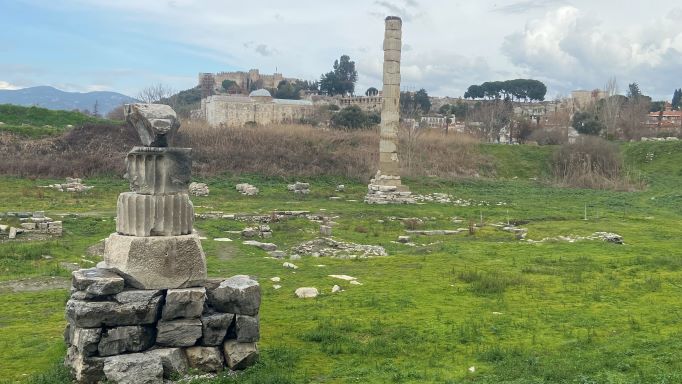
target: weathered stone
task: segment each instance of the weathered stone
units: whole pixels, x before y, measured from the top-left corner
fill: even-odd
[[[206,267],[205,256],[199,238],[196,234],[170,237],[164,236],[142,237],[113,234],[106,240],[104,259],[108,268],[113,269],[123,277],[128,285],[142,289],[167,289],[191,287],[200,285],[206,277]]]
[[[248,240],[243,242],[244,243],[242,244],[255,246],[263,250],[268,251],[273,251],[277,250],[277,245],[276,245],[272,243],[264,243],[252,240]]]
[[[298,269],[299,267],[292,263],[288,262],[284,262],[282,266],[285,268],[294,269]],[[296,260],[300,259],[300,255],[297,256],[299,256]],[[291,258],[294,259],[293,257],[296,255],[292,255]]]
[[[193,196],[208,196],[209,194],[209,189],[206,183],[191,182],[189,186],[189,193]]]
[[[133,326],[122,326],[109,329],[105,329],[102,333],[101,339],[98,346],[98,351],[100,356],[111,356],[128,352],[140,352],[151,348],[154,344],[154,327],[135,325]]]
[[[165,320],[170,320],[178,318],[198,318],[202,313],[206,296],[206,289],[203,287],[197,287],[195,288],[173,289],[169,289],[166,294],[166,297],[162,312],[162,318]]]
[[[76,348],[78,352],[84,356],[89,357],[97,355],[98,347],[101,337],[102,328],[89,328],[69,327],[68,331],[69,335],[69,339],[68,344]]]
[[[36,223],[32,222],[28,222],[30,223],[21,223],[20,225],[23,229],[30,230],[35,230],[36,228]]]
[[[259,355],[258,349],[256,343],[241,343],[235,340],[228,340],[223,345],[223,350],[228,367],[233,370],[241,370],[251,366],[257,362]]]
[[[163,104],[126,104],[124,107],[124,112],[127,122],[137,130],[143,145],[154,147],[167,147],[175,133],[179,129],[180,124],[175,113],[171,107]]]
[[[223,281],[216,287],[212,289],[207,286],[207,295],[209,305],[221,312],[247,315],[254,316],[258,314],[261,300],[261,292],[258,282],[245,275],[236,275]]]
[[[164,371],[161,359],[157,354],[149,353],[135,353],[109,357],[105,358],[103,371],[108,382],[119,384],[162,384]]]
[[[69,347],[63,364],[69,368],[72,376],[78,384],[94,384],[98,383],[104,379],[104,358],[96,357],[89,357],[85,356],[76,349],[76,347]]]
[[[318,288],[310,287],[302,287],[295,290],[295,293],[298,298],[314,298],[318,296],[320,292],[316,289]]]
[[[9,233],[8,238],[11,239],[15,239],[18,232],[17,229],[18,228],[12,227],[9,228]]]
[[[320,227],[320,234],[323,236],[331,236],[332,234],[332,226],[322,225]]]
[[[259,340],[259,316],[236,315],[235,320],[235,324],[236,340],[239,342],[255,342]]]
[[[193,205],[187,193],[182,193],[163,195],[146,195],[133,192],[128,192],[119,194],[117,206],[117,216],[116,229],[119,234],[134,236],[174,236],[191,234],[193,229],[194,215]]]
[[[214,314],[206,315],[201,317],[202,327],[202,335],[201,344],[205,346],[220,346],[224,341],[226,334],[234,319],[235,315],[230,313],[216,313]]]
[[[337,293],[342,291],[342,288],[338,285],[334,285],[332,288],[331,292],[333,293]]]
[[[157,325],[157,332],[156,343],[159,345],[173,347],[185,347],[194,345],[198,339],[202,336],[202,322],[198,319],[180,319],[178,320],[165,321],[163,320],[159,321]]]
[[[206,372],[216,372],[221,371],[224,367],[223,356],[219,347],[208,347],[197,346],[188,348],[185,350],[190,367]]]
[[[126,158],[126,172],[125,177],[129,182],[131,191],[143,194],[163,194],[188,193],[191,175],[191,148],[134,147],[128,154]]]
[[[179,348],[161,348],[148,351],[147,354],[159,356],[163,367],[163,378],[169,379],[176,375],[180,375],[188,371],[188,365],[189,367],[186,355],[183,349]]]
[[[70,299],[66,305],[66,316],[73,326],[84,328],[92,328],[106,326],[138,325],[151,324],[155,322],[160,309],[161,291],[151,290],[144,291],[124,291],[113,296],[109,300],[101,301],[89,301]]]
[[[72,272],[72,285],[76,290],[85,292],[87,298],[111,295],[122,292],[124,288],[124,280],[116,274],[106,269],[94,268],[82,269]]]

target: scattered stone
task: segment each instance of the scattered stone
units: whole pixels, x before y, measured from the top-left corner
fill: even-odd
[[[286,255],[287,254],[283,251],[282,251],[276,250],[278,251],[270,251],[269,253],[273,258],[280,259],[284,258]]]
[[[321,225],[320,228],[320,234],[323,236],[332,236],[332,227],[327,225]]]
[[[299,267],[292,263],[288,262],[284,262],[282,266],[285,268],[294,269],[298,269]]]
[[[254,196],[258,194],[260,190],[256,187],[250,184],[246,183],[241,183],[236,185],[236,190],[240,192],[243,195],[250,196]]]
[[[65,183],[61,184],[52,184],[45,187],[50,188],[57,190],[61,192],[85,192],[95,187],[91,186],[87,186],[82,183],[82,179],[78,178],[71,178],[67,177]]]
[[[176,347],[184,347],[193,346],[202,335],[202,322],[198,319],[181,319],[168,321],[162,320],[157,323],[157,334],[156,343],[163,346]]]
[[[329,201],[330,200],[336,201],[341,200],[341,197],[336,196],[333,196],[329,197]]]
[[[118,384],[163,384],[163,367],[161,359],[158,355],[150,353],[134,353],[109,357],[104,360],[104,365],[103,369],[106,379],[110,382]]]
[[[217,310],[226,313],[233,313],[254,316],[258,314],[261,300],[260,294],[261,294],[258,282],[245,275],[237,275],[223,281],[215,288],[207,288],[208,303]]]
[[[327,275],[330,277],[347,281],[350,281],[357,280],[356,278],[351,276],[345,275]]]
[[[345,185],[341,184],[337,185],[337,186],[335,190],[337,192],[343,192],[345,189]]]
[[[409,243],[411,239],[410,236],[398,236],[398,242],[401,243]]]
[[[337,293],[342,291],[341,287],[337,285],[334,285],[332,288],[332,293]]]
[[[111,356],[129,352],[140,352],[150,348],[154,343],[154,330],[152,327],[138,326],[122,326],[104,330],[101,335],[101,339],[97,348],[100,356]]]
[[[229,238],[215,238],[212,240],[216,241],[221,242],[231,242],[233,241]]]
[[[295,293],[298,298],[314,298],[318,296],[320,292],[316,289],[318,288],[310,287],[302,287],[295,290]]]
[[[72,285],[76,290],[85,292],[87,298],[112,295],[122,292],[124,288],[124,279],[109,270],[97,268],[91,268],[89,269],[82,269],[72,272]]]
[[[234,319],[235,315],[230,313],[214,313],[216,314],[206,315],[201,317],[203,335],[200,343],[205,346],[220,346],[224,341],[226,334]]]
[[[265,251],[273,251],[277,250],[277,245],[276,245],[272,243],[264,243],[252,240],[248,240],[243,242],[243,244],[257,247]]]
[[[290,256],[290,260],[301,260],[301,256],[297,254],[293,254]]]
[[[351,279],[350,284],[355,285],[361,285],[363,284],[356,280],[352,280]]]
[[[188,362],[190,367],[206,372],[219,372],[224,368],[223,357],[219,347],[211,347],[195,346],[185,349]]]
[[[209,194],[209,189],[206,183],[191,182],[189,186],[189,193],[193,196],[208,196]]]
[[[279,277],[272,277],[270,280],[273,282],[280,282],[281,280],[281,278]]]
[[[310,192],[310,187],[309,183],[305,183],[296,181],[294,184],[289,184],[287,187],[288,190],[293,192],[296,194],[309,194]]]
[[[229,368],[235,370],[240,370],[252,365],[258,360],[259,354],[256,343],[240,343],[234,340],[229,340],[224,343],[223,348],[225,359]]]
[[[295,246],[292,250],[298,254],[324,256],[342,258],[352,258],[361,257],[361,258],[377,256],[388,256],[386,251],[382,246],[364,245],[339,241],[327,237],[308,241]]]
[[[273,284],[273,289],[277,289],[276,290],[281,288],[281,285],[275,284],[274,286]]]
[[[251,237],[272,238],[272,231],[268,225],[259,225],[255,227],[247,227],[241,232],[241,236],[251,238]]]
[[[9,229],[9,233],[8,238],[11,239],[15,239],[18,232],[17,233],[17,228],[13,227],[10,227]]]
[[[188,362],[184,351],[180,348],[160,348],[158,349],[150,350],[147,354],[158,356],[161,360],[163,371],[163,378],[168,379],[187,372],[188,368]]]
[[[206,289],[203,287],[196,287],[198,288],[169,289],[166,294],[166,298],[162,313],[162,320],[172,320],[178,318],[198,318],[202,313],[206,296]]]

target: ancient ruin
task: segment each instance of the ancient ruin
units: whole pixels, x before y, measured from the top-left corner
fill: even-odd
[[[380,134],[379,169],[368,187],[368,193],[365,198],[365,203],[376,204],[401,203],[414,203],[411,193],[406,186],[401,184],[399,159],[398,154],[398,141],[400,94],[400,68],[402,21],[398,16],[388,16],[385,20],[383,79],[383,100],[381,116]]]
[[[117,206],[117,231],[105,240],[104,260],[97,267],[73,272],[71,296],[66,306],[67,327],[65,334],[68,351],[65,363],[78,383],[94,383],[106,380],[112,383],[162,383],[164,379],[184,373],[190,368],[205,372],[218,372],[226,366],[231,369],[242,369],[254,364],[258,357],[260,290],[258,282],[245,275],[238,275],[225,280],[207,279],[205,257],[199,237],[193,230],[194,211],[188,192],[191,173],[191,148],[168,147],[180,125],[173,110],[169,106],[152,104],[125,105],[126,120],[137,129],[144,146],[134,147],[127,157],[127,176],[132,192],[120,193]]]

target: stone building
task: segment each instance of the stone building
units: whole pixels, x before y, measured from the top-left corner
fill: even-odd
[[[383,97],[381,93],[374,96],[353,96],[341,97],[338,101],[339,107],[344,108],[354,105],[360,107],[363,111],[377,112],[381,112]]]
[[[295,123],[312,117],[314,113],[314,107],[312,102],[307,100],[274,99],[266,89],[259,89],[251,92],[249,96],[235,95],[214,95],[201,99],[201,115],[210,126],[217,127],[221,126],[232,127],[239,127],[251,124],[262,125],[285,123]]]
[[[200,73],[198,77],[198,84],[202,89],[206,95],[211,95],[222,89],[222,81],[227,80],[234,81],[239,88],[244,92],[249,92],[260,88],[275,89],[283,80],[292,81],[298,81],[298,79],[290,78],[286,78],[280,73],[274,73],[271,75],[260,74],[259,69],[252,69],[247,72],[240,71],[234,72],[204,73]]]

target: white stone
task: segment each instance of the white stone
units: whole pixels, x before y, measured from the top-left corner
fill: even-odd
[[[341,287],[337,285],[334,285],[332,288],[332,293],[337,293],[342,291]]]
[[[295,293],[298,298],[314,298],[318,296],[319,295],[319,291],[314,287],[302,287],[295,290]]]
[[[330,277],[347,281],[351,281],[356,280],[356,278],[351,276],[345,275],[327,275]]]
[[[284,262],[282,266],[285,268],[294,269],[298,269],[299,267],[292,263],[286,262]]]

